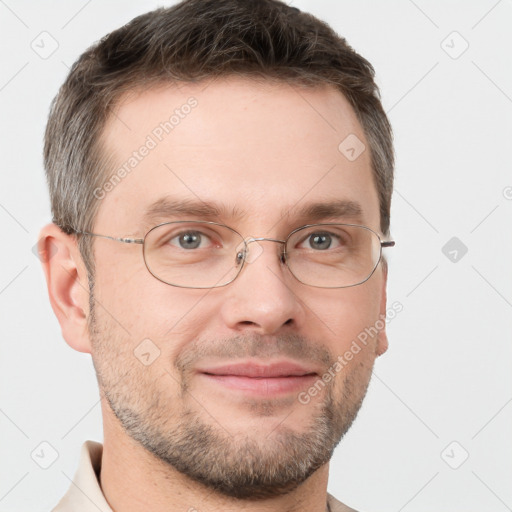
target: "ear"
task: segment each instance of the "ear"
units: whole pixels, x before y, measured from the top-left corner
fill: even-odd
[[[379,332],[377,339],[376,351],[376,355],[379,356],[383,354],[387,351],[388,347],[388,341],[386,331],[386,322],[385,324],[387,305],[387,270],[388,270],[386,261],[382,261],[382,288],[381,293],[380,312],[379,317],[384,323],[384,327]]]
[[[65,233],[55,224],[49,224],[40,231],[38,243],[38,252],[46,279],[49,297],[52,308],[59,322],[65,341],[74,349],[80,352],[90,353],[91,349],[87,323],[89,312],[89,287],[86,269],[78,249],[76,238]]]

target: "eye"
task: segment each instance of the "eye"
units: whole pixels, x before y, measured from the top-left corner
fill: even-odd
[[[172,245],[177,246],[183,249],[189,250],[207,247],[211,240],[208,236],[201,232],[197,231],[189,230],[190,231],[183,232],[169,239],[168,243]]]
[[[342,246],[344,242],[341,236],[337,234],[331,232],[323,231],[317,231],[308,234],[298,245],[299,248],[311,249],[315,250],[322,251],[330,249],[336,249]]]

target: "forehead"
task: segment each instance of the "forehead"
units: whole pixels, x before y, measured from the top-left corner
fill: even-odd
[[[292,223],[296,214],[312,211],[308,206],[339,201],[350,202],[361,210],[359,219],[375,229],[379,226],[378,200],[371,169],[370,154],[363,130],[351,106],[341,93],[330,87],[307,88],[284,83],[256,82],[246,78],[231,78],[179,86],[168,85],[144,91],[135,91],[121,99],[108,122],[103,133],[104,150],[115,164],[105,175],[98,197],[102,197],[95,226],[131,231],[141,228],[155,208],[165,215],[162,205],[182,202],[209,205],[221,212],[220,220],[227,222],[236,217],[237,222],[257,224],[268,227],[286,215]]]

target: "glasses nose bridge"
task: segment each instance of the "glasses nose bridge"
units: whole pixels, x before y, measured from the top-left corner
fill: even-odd
[[[269,241],[281,244],[283,245],[283,253],[285,252],[284,249],[286,246],[287,241],[285,240],[278,239],[266,237],[248,237],[244,240],[244,244],[246,249],[245,254],[245,258],[247,259],[249,255],[249,244],[255,242],[265,241]]]
[[[286,240],[274,239],[275,238],[260,237],[254,238],[256,237],[247,237],[245,241],[247,246],[250,243],[260,241],[270,241],[283,244],[286,244]]]

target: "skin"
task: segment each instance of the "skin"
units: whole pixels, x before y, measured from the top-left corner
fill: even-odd
[[[91,301],[86,271],[74,238],[51,224],[42,229],[39,252],[54,254],[43,261],[51,303],[67,343],[78,351],[91,353],[103,398],[104,445],[100,483],[107,500],[115,511],[172,510],[325,511],[329,461],[332,451],[353,420],[366,391],[375,358],[388,348],[384,328],[306,405],[297,401],[297,393],[260,399],[208,383],[194,371],[200,366],[252,357],[264,362],[289,357],[310,365],[322,374],[365,328],[373,325],[386,311],[386,271],[381,263],[367,282],[344,290],[308,287],[294,279],[278,259],[279,243],[260,242],[261,252],[230,285],[206,291],[169,286],[154,278],[144,266],[141,246],[94,238],[95,276],[94,297]],[[227,209],[218,221],[233,227],[244,236],[283,238],[294,228],[309,223],[297,218],[297,209],[309,202],[327,202],[340,198],[359,202],[364,213],[360,223],[379,233],[379,204],[367,150],[351,163],[337,147],[352,132],[366,144],[363,130],[347,100],[330,86],[305,89],[285,84],[256,83],[248,79],[232,78],[180,87],[166,86],[125,96],[104,131],[105,146],[122,165],[159,123],[193,95],[199,103],[101,202],[93,231],[102,235],[142,237],[151,226],[141,221],[147,206],[164,195],[213,202]],[[235,467],[247,474],[276,475],[252,487],[239,484],[215,490],[207,478],[217,475],[224,484]],[[153,363],[145,367],[134,355],[134,349],[148,337],[161,352]],[[175,443],[181,443],[181,462],[172,459]],[[352,222],[351,218],[326,218],[316,222]],[[245,210],[247,214],[232,219],[232,209]],[[292,475],[290,469],[307,465],[306,471]],[[195,470],[189,469],[192,461],[201,461]],[[200,444],[199,453],[184,457]],[[185,433],[194,437],[187,445]]]

